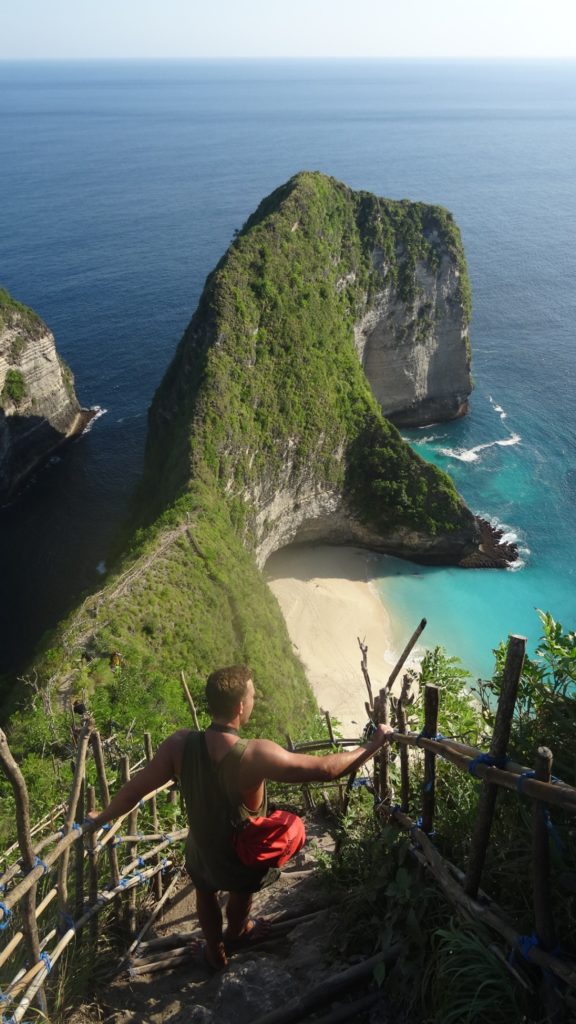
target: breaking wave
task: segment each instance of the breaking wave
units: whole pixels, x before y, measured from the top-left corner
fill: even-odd
[[[90,411],[94,411],[94,415],[92,416],[82,432],[82,436],[83,435],[89,432],[92,428],[95,422],[100,418],[105,415],[108,411],[107,409],[104,409],[99,406],[93,406]]]
[[[503,447],[518,445],[521,441],[521,437],[517,434],[513,434],[508,438],[496,440],[479,445],[469,449],[455,449],[445,448],[439,449],[440,454],[466,462],[472,462],[477,461],[481,452],[496,446]]]
[[[489,401],[495,412],[499,413],[501,421],[507,419],[507,414],[503,408],[503,407],[496,403],[492,397],[493,396],[489,396]]]

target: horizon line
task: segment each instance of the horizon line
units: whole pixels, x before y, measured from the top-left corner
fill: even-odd
[[[16,57],[0,56],[0,63],[47,62],[112,62],[147,61],[151,62],[230,61],[327,61],[361,61],[370,62],[393,61],[416,61],[493,62],[504,61],[525,62],[529,61],[550,62],[576,62],[576,55],[473,55],[459,56],[447,54],[445,55],[316,55],[277,55],[269,56],[257,55],[163,56],[155,55],[107,56],[103,55],[95,56],[20,56]]]

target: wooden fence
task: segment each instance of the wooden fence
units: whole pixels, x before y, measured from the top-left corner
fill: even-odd
[[[550,835],[549,806],[576,816],[576,788],[552,777],[552,752],[546,747],[538,747],[532,767],[521,765],[508,758],[507,751],[516,700],[525,656],[526,639],[510,635],[501,690],[490,749],[484,751],[438,734],[439,687],[427,684],[424,695],[425,723],[421,733],[408,732],[406,724],[406,706],[411,679],[405,675],[400,698],[391,702],[391,687],[425,625],[424,619],[407,646],[385,687],[374,698],[367,665],[367,648],[358,640],[362,657],[361,667],[368,691],[367,712],[373,723],[389,723],[392,707],[395,729],[392,739],[399,746],[400,762],[399,802],[395,797],[390,780],[389,748],[385,746],[375,760],[372,786],[378,815],[386,821],[394,821],[411,836],[413,855],[437,881],[445,895],[466,918],[483,923],[502,938],[508,946],[542,970],[545,1003],[551,1020],[561,1019],[553,976],[576,991],[576,963],[573,957],[559,957],[551,898]],[[532,801],[532,872],[534,932],[528,941],[485,892],[479,888],[494,818],[496,799],[499,787],[512,792],[520,799],[527,797]],[[432,839],[436,800],[436,763],[438,756],[482,781],[467,866],[459,868],[441,855]],[[410,747],[424,750],[424,773],[418,820],[410,816],[411,768]],[[356,745],[357,739],[335,740],[330,715],[326,713],[330,740],[317,743],[294,744],[287,736],[289,749],[296,751],[317,751],[332,748],[335,741],[340,746]],[[352,776],[344,792],[340,791],[340,804],[345,811],[354,781]],[[313,804],[314,796],[306,786],[305,801]]]
[[[133,811],[96,832],[85,821],[85,814],[96,807],[95,788],[86,781],[86,759],[92,756],[101,806],[106,806],[110,797],[104,745],[88,715],[75,733],[74,773],[69,798],[31,827],[26,783],[0,729],[0,762],[11,783],[15,797],[18,841],[3,854],[4,867],[0,879],[0,932],[6,944],[0,950],[0,977],[7,978],[0,993],[0,1009],[6,1024],[20,1024],[33,1001],[48,1020],[45,982],[72,941],[77,948],[87,941],[90,955],[97,949],[100,913],[110,907],[113,918],[133,940],[128,955],[134,951],[171,894],[181,874],[169,854],[173,843],[185,837],[187,829],[162,833],[158,826],[159,814],[158,800],[175,799],[174,787],[170,783],[144,797]],[[419,735],[406,729],[409,677],[405,676],[400,697],[392,703],[391,690],[426,623],[422,619],[386,684],[374,697],[367,664],[367,648],[360,642],[361,668],[368,692],[367,712],[373,723],[395,721],[394,741],[400,746],[400,799],[396,804],[391,779],[388,746],[376,757],[373,784],[378,814],[409,832],[414,856],[436,879],[446,896],[466,916],[481,921],[500,935],[512,949],[522,949],[522,936],[496,904],[479,887],[491,830],[498,788],[504,788],[533,801],[533,898],[536,941],[523,951],[528,960],[542,969],[545,980],[553,976],[576,990],[576,965],[555,953],[556,939],[551,907],[548,806],[576,815],[576,789],[551,778],[552,755],[546,747],[537,750],[532,768],[508,760],[507,749],[526,642],[523,637],[510,637],[502,687],[490,750],[486,752],[437,734],[439,687],[425,687],[425,727]],[[468,865],[460,869],[442,857],[431,838],[435,814],[436,762],[439,756],[482,781]],[[417,821],[410,814],[411,747],[424,751],[424,779],[421,814]],[[326,714],[329,740],[296,745],[287,736],[289,750],[326,750],[358,744],[358,739],[336,739],[330,717]],[[142,886],[154,905],[150,916],[137,936],[135,895]],[[123,782],[152,756],[151,739],[145,734],[142,760],[131,768],[126,757],[121,758],[119,777]],[[340,787],[341,807],[345,811],[354,781]],[[182,677],[184,693],[197,727],[196,709]],[[147,831],[138,832],[138,815],[142,815]],[[307,804],[315,803],[312,791],[305,786]],[[173,875],[167,889],[163,889],[166,871]],[[126,818],[126,835],[119,831]]]
[[[73,940],[77,949],[87,940],[91,957],[96,952],[99,936],[99,914],[111,907],[115,923],[134,939],[136,920],[136,888],[143,887],[154,904],[153,914],[133,943],[135,947],[169,896],[179,876],[170,854],[172,844],[186,837],[187,828],[163,833],[158,830],[158,799],[174,801],[176,794],[171,782],[144,797],[130,813],[95,832],[84,816],[96,806],[95,787],[86,782],[86,758],[92,754],[101,807],[110,801],[108,774],[103,743],[89,715],[76,733],[74,773],[69,798],[31,828],[27,785],[10,751],[5,735],[0,729],[0,762],[12,786],[15,799],[18,842],[5,851],[0,879],[0,933],[6,944],[0,950],[0,977],[7,979],[0,990],[0,1008],[3,1023],[19,1024],[33,1001],[47,1020],[49,1016],[45,982]],[[145,733],[142,760],[130,768],[127,756],[121,757],[117,773],[122,783],[152,755],[151,735]],[[146,832],[138,832],[138,816],[143,815]],[[167,889],[163,892],[165,876],[173,875]],[[119,833],[126,821],[126,835]]]

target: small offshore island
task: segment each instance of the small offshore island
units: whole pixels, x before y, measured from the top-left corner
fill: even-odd
[[[391,421],[414,424],[465,415],[471,390],[469,341],[470,291],[459,231],[448,211],[418,203],[391,201],[353,190],[319,173],[303,172],[262,201],[207,280],[200,302],[150,409],[144,476],[138,493],[132,545],[100,591],[87,598],[54,635],[50,647],[33,663],[38,679],[63,694],[92,693],[99,713],[118,720],[135,714],[147,729],[160,713],[165,728],[180,724],[179,672],[185,668],[196,696],[215,663],[250,662],[262,697],[252,728],[279,737],[287,727],[295,737],[306,734],[317,711],[301,662],[294,652],[279,607],[260,572],[272,553],[293,543],[351,545],[424,563],[503,568],[516,556],[489,525],[478,520],[462,501],[449,477],[414,453]],[[30,755],[30,708],[13,716],[13,742]],[[110,654],[121,653],[122,672],[111,671]]]
[[[0,288],[0,505],[14,498],[28,476],[66,441],[80,434],[94,415],[94,411],[81,408],[75,393],[73,373],[57,353],[53,335],[37,314],[11,297],[5,290]]]

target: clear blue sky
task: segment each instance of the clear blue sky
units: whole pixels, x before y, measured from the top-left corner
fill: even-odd
[[[1,18],[0,58],[66,58],[307,57],[576,57],[576,0],[281,0],[84,0],[7,0]]]

